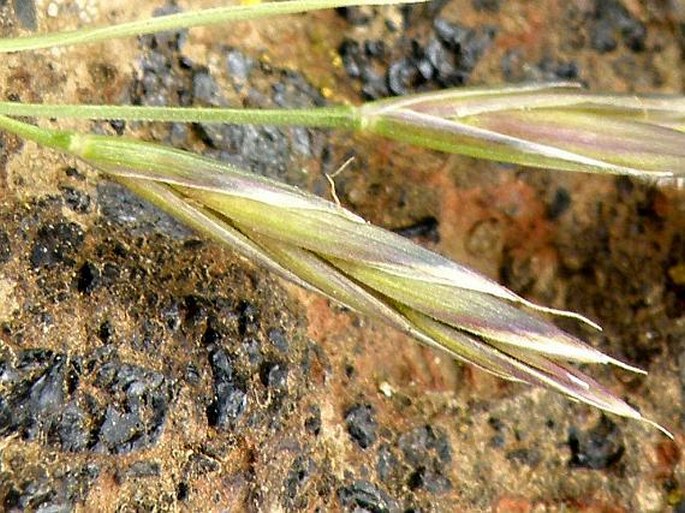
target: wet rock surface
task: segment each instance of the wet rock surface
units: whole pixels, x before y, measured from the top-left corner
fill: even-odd
[[[114,121],[81,128],[153,139],[223,159],[328,196],[325,176],[353,155],[356,160],[335,179],[341,202],[371,220],[478,269],[540,303],[577,310],[600,322],[606,331],[595,335],[568,321],[560,324],[598,347],[650,371],[647,378],[609,369],[589,369],[601,382],[677,433],[673,444],[648,426],[603,415],[547,392],[499,381],[419,347],[402,335],[281,282],[224,249],[202,240],[172,219],[84,167],[0,134],[0,508],[9,511],[388,511],[542,511],[683,511],[682,435],[684,384],[685,199],[679,188],[624,179],[557,174],[442,155],[342,133],[267,127],[125,123]],[[39,101],[121,101],[146,105],[306,107],[457,86],[533,80],[578,79],[597,90],[683,92],[682,37],[676,12],[661,2],[513,2],[450,0],[422,6],[350,9],[222,29],[166,33],[123,42],[104,55],[97,46],[47,62],[49,57],[12,55],[0,75],[8,97]],[[27,27],[8,5],[0,5],[3,34]],[[115,1],[110,15],[119,20],[141,17],[140,5]],[[56,28],[68,22],[64,6],[53,20],[38,8],[38,27]],[[179,7],[155,5],[157,15],[177,11]]]

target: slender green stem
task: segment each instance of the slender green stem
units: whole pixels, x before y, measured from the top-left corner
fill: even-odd
[[[33,125],[12,119],[6,116],[0,115],[0,128],[23,138],[35,142],[44,146],[64,151],[68,151],[73,136],[72,132],[48,129],[43,129]]]
[[[52,47],[91,43],[103,40],[147,34],[163,31],[173,30],[231,22],[249,20],[272,16],[305,12],[323,9],[362,5],[382,5],[425,2],[427,0],[290,0],[279,2],[269,2],[253,5],[238,5],[186,12],[108,26],[83,29],[58,33],[53,33],[0,40],[0,53],[40,49]]]
[[[333,128],[354,130],[360,127],[358,109],[351,106],[337,106],[307,109],[247,109],[180,107],[57,104],[31,104],[12,102],[0,102],[0,115],[103,120],[117,119],[121,120],[202,123],[258,124],[286,126],[304,126],[314,128]]]

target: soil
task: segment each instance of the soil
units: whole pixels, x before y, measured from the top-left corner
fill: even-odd
[[[675,434],[674,442],[647,425],[608,416],[547,391],[504,382],[454,362],[395,331],[284,282],[192,232],[79,162],[0,133],[0,503],[5,511],[144,511],[595,512],[685,512],[685,464],[680,456],[685,435],[685,193],[679,184],[536,170],[441,154],[339,132],[263,127],[127,123],[49,122],[51,125],[146,138],[199,152],[329,196],[327,177],[352,155],[354,162],[334,180],[342,204],[366,218],[481,271],[536,302],[583,313],[605,327],[600,335],[568,321],[561,324],[597,347],[649,371],[648,377],[608,368],[583,369]],[[421,6],[346,9],[3,57],[0,81],[4,98],[23,101],[201,105],[312,107],[466,85],[494,85],[532,80],[577,80],[596,91],[685,93],[685,6],[680,0],[539,0],[522,2],[490,0],[437,0]],[[0,33],[5,36],[116,22],[213,4],[207,0],[170,4],[117,1],[0,1]]]

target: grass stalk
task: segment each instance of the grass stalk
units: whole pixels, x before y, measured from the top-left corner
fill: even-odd
[[[424,343],[443,350],[451,356],[476,365],[500,377],[547,387],[608,412],[651,423],[632,407],[565,362],[611,364],[639,371],[601,352],[552,324],[512,305],[518,303],[536,307],[491,280],[391,232],[372,225],[338,205],[298,189],[229,165],[172,148],[119,137],[84,134],[40,128],[0,115],[0,129],[78,157],[203,234],[231,246],[235,251],[288,279],[316,291],[356,311],[381,320]]]
[[[112,39],[150,34],[158,32],[221,24],[231,22],[252,20],[281,15],[302,13],[317,10],[351,6],[374,5],[388,5],[425,2],[427,0],[288,0],[277,2],[268,2],[250,5],[237,5],[178,13],[118,24],[61,32],[26,36],[0,40],[0,53],[16,52],[99,42]]]

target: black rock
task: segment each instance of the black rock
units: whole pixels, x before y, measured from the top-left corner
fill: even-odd
[[[70,222],[58,222],[60,223],[44,225],[39,228],[34,244],[31,250],[30,259],[31,264],[34,269],[42,267],[46,267],[58,264],[73,265],[74,261],[72,257],[80,250],[83,244],[84,234],[82,230],[77,224]]]
[[[294,460],[285,478],[283,483],[288,505],[292,507],[302,508],[306,506],[306,499],[298,503],[296,500],[311,477],[315,470],[315,465],[312,459],[303,455],[298,455]]]
[[[185,240],[192,236],[193,232],[170,216],[143,200],[122,186],[103,180],[97,183],[98,204],[103,217],[114,224],[126,227],[134,235],[153,233],[163,233],[179,240]]]
[[[24,28],[31,31],[35,31],[37,28],[37,16],[35,0],[14,0],[13,3],[16,16],[18,20]]]
[[[220,428],[230,428],[234,427],[236,422],[243,414],[247,406],[247,396],[246,391],[232,383],[221,383],[214,386],[215,399],[208,408],[207,412],[209,425]]]
[[[52,423],[56,421],[56,416],[64,404],[65,398],[65,356],[57,355],[44,362],[43,370],[35,374],[31,373],[15,385],[9,395],[8,406],[12,412],[12,420],[7,430],[11,432],[19,432],[24,438],[32,440],[46,433]]]
[[[432,426],[428,425],[413,430],[401,435],[398,441],[398,446],[402,450],[407,461],[412,465],[416,467],[426,463],[426,461],[433,460],[441,466],[451,462],[451,448],[448,438],[441,430],[435,429]]]
[[[243,414],[247,407],[247,395],[245,387],[242,383],[236,381],[234,376],[233,365],[228,354],[223,349],[215,348],[210,353],[209,357],[211,370],[213,375],[213,383],[214,399],[207,408],[207,415],[209,424],[222,429],[233,428],[238,420]]]
[[[551,202],[547,209],[547,214],[550,219],[554,220],[560,216],[570,207],[571,203],[571,198],[570,194],[566,188],[559,187],[555,193],[554,197]]]
[[[88,419],[86,413],[80,408],[76,402],[72,401],[63,409],[59,420],[53,428],[50,438],[54,438],[64,451],[71,452],[78,452],[86,450],[91,444],[91,434],[87,424]]]
[[[355,7],[342,7],[336,8],[336,12],[340,15],[350,24],[354,26],[361,26],[368,25],[372,19],[372,15],[367,8]]]
[[[248,79],[251,71],[254,66],[254,60],[237,49],[229,49],[226,56],[226,66],[229,77],[237,87],[244,85]]]
[[[105,414],[105,418],[98,435],[100,442],[113,452],[118,453],[130,452],[133,448],[133,444],[139,439],[144,428],[142,420],[138,412],[122,412],[112,406],[108,406]]]
[[[569,466],[587,468],[596,470],[610,468],[619,463],[625,451],[625,447],[620,429],[615,423],[603,415],[598,424],[587,431],[582,431],[574,427],[569,430],[568,443],[571,450],[571,458]]]
[[[253,303],[246,301],[241,301],[238,307],[239,334],[243,337],[256,334],[259,329],[260,324],[259,321],[259,310]]]
[[[192,81],[192,93],[194,101],[198,102],[204,106],[209,106],[218,107],[225,106],[226,102],[223,98],[219,87],[213,77],[209,74],[208,70],[198,70],[193,74]]]
[[[60,186],[63,196],[65,202],[68,207],[75,212],[80,213],[88,213],[91,209],[91,197],[86,193],[70,186]]]
[[[129,364],[114,361],[105,363],[97,371],[94,385],[111,395],[112,399],[107,406],[95,441],[98,449],[119,454],[146,448],[156,443],[164,427],[171,397],[171,389],[165,377],[160,373]]]
[[[282,353],[287,353],[288,351],[289,345],[283,330],[279,328],[273,328],[268,331],[267,336],[268,340],[273,344],[276,349]]]
[[[410,476],[407,483],[410,490],[424,489],[432,493],[444,493],[450,490],[452,486],[451,481],[440,473],[425,466],[419,466]]]
[[[399,504],[386,493],[367,481],[359,480],[338,490],[338,495],[341,505],[349,511],[359,512],[361,511],[373,513],[392,513],[399,512]]]
[[[507,452],[506,457],[510,461],[518,462],[518,463],[526,465],[533,468],[537,466],[540,462],[542,458],[541,454],[537,449],[533,448],[530,449],[526,448],[520,448]]]
[[[304,427],[307,432],[317,437],[321,430],[322,421],[321,420],[320,408],[317,405],[309,407],[310,415],[305,419],[304,423]]]
[[[100,272],[96,265],[86,261],[79,269],[77,275],[77,281],[76,285],[77,289],[80,293],[89,294],[95,290],[100,283]]]
[[[0,230],[0,264],[6,263],[10,258],[12,253],[11,244],[7,232],[3,230]]]
[[[176,499],[179,501],[184,501],[188,499],[190,489],[188,483],[184,481],[178,483],[176,493]]]
[[[354,441],[363,449],[370,447],[375,442],[376,438],[377,423],[374,417],[375,411],[371,405],[365,404],[359,404],[349,408],[345,414],[345,421],[348,432]]]
[[[479,11],[485,11],[494,13],[499,12],[500,8],[501,0],[472,0],[472,4],[474,8]]]
[[[618,37],[622,38],[627,48],[634,52],[640,52],[645,50],[647,31],[645,25],[638,20],[632,17],[625,7],[617,0],[595,0],[594,19],[590,35],[592,48],[601,53],[612,51],[618,46]]]
[[[128,479],[137,479],[155,477],[159,477],[161,474],[161,469],[160,465],[157,461],[149,460],[143,460],[141,461],[137,461],[133,463],[126,468],[119,471],[116,476],[118,481],[123,482]]]
[[[378,476],[381,481],[388,483],[392,482],[393,478],[397,475],[400,469],[400,462],[398,458],[391,448],[387,445],[382,445],[378,451],[378,460],[376,466],[376,471]]]
[[[423,489],[432,493],[442,493],[450,489],[452,485],[449,479],[446,475],[451,458],[451,447],[446,435],[440,430],[435,429],[428,425],[410,431],[400,436],[397,443],[404,456],[405,462],[413,469],[407,480],[407,485],[412,489]]]
[[[263,385],[269,388],[281,391],[285,390],[287,386],[288,371],[287,366],[284,362],[264,362],[261,366],[259,374],[260,374],[260,379]]]

